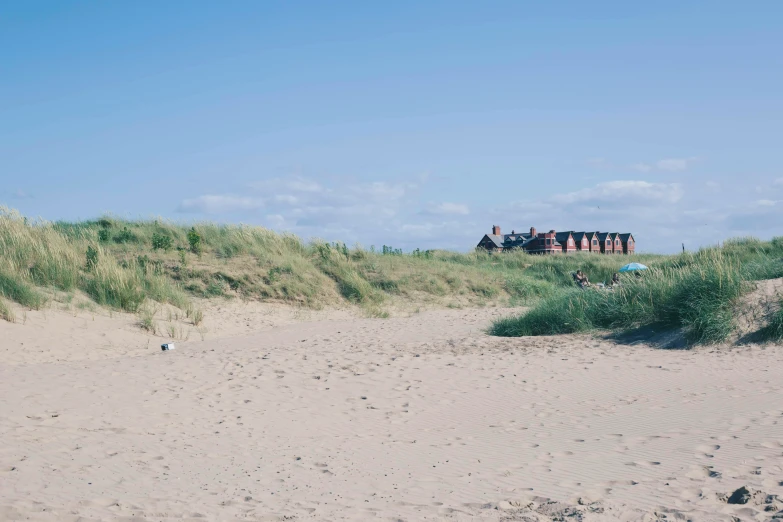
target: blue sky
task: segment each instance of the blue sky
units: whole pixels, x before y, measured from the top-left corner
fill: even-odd
[[[471,249],[494,223],[505,229],[634,231],[640,251],[670,252],[715,243],[731,236],[783,236],[783,39],[781,2],[645,2],[201,2],[186,2],[0,2],[0,203],[48,220],[92,218],[107,212],[128,217],[160,216],[179,221],[204,220],[257,224],[310,237],[406,248]]]

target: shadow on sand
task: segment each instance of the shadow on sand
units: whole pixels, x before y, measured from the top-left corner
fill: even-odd
[[[645,345],[660,349],[677,350],[689,349],[683,329],[673,329],[661,326],[651,325],[642,327],[617,333],[607,334],[604,339],[620,344],[629,345]]]

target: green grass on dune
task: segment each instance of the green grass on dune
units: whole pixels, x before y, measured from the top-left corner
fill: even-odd
[[[769,322],[759,333],[760,340],[764,341],[779,342],[783,341],[783,300],[781,300],[779,309],[774,313]]]
[[[20,304],[36,310],[41,308],[45,301],[44,297],[28,282],[14,274],[10,274],[0,270],[0,295]]]
[[[193,297],[235,297],[283,302],[314,308],[350,302],[382,317],[384,303],[394,300],[440,303],[453,306],[482,305],[491,302],[534,306],[523,316],[497,322],[491,330],[495,335],[538,335],[584,331],[596,328],[622,328],[657,323],[686,328],[693,342],[710,342],[725,338],[731,330],[730,306],[746,289],[746,281],[782,276],[783,238],[765,242],[749,239],[727,242],[723,248],[673,256],[636,254],[632,259],[652,267],[643,279],[629,278],[620,290],[610,293],[586,292],[575,290],[570,273],[581,267],[593,282],[607,281],[629,257],[578,253],[565,256],[533,256],[520,252],[505,253],[428,251],[405,254],[388,246],[378,251],[315,240],[308,242],[289,234],[279,234],[260,227],[206,223],[182,225],[159,220],[130,221],[110,216],[78,223],[34,221],[11,210],[0,208],[0,297],[35,309],[44,306],[52,291],[83,292],[99,305],[134,312],[147,300],[188,308]]]
[[[498,300],[523,305],[551,293],[557,287],[570,284],[569,269],[588,263],[607,275],[617,268],[618,259],[597,260],[595,255],[552,264],[521,253],[490,255],[485,252],[458,253],[439,251],[403,253],[387,246],[381,252],[320,241],[305,242],[292,235],[275,233],[261,227],[207,224],[179,225],[160,220],[130,221],[110,216],[78,223],[32,221],[11,210],[0,210],[0,269],[4,275],[7,299],[38,308],[45,301],[46,289],[84,292],[98,304],[135,312],[146,298],[183,307],[191,297],[237,296],[250,299],[276,300],[314,308],[348,302],[374,310],[391,298],[420,302],[480,304]]]
[[[727,340],[737,328],[733,313],[740,298],[752,289],[751,281],[783,277],[783,244],[777,240],[767,243],[747,239],[728,242],[721,248],[707,248],[693,254],[684,254],[662,259],[639,277],[629,274],[623,276],[621,285],[612,290],[585,289],[561,289],[542,299],[531,309],[518,317],[501,319],[492,325],[489,333],[499,336],[532,336],[582,332],[598,329],[621,330],[653,325],[666,328],[683,329],[690,344],[718,343]],[[776,327],[771,325],[768,338],[772,338]]]

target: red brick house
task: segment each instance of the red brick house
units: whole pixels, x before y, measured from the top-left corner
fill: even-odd
[[[557,240],[555,229],[545,233],[537,233],[535,228],[531,228],[530,238],[522,247],[525,252],[532,254],[555,254],[563,252],[563,247]]]
[[[601,254],[613,254],[614,252],[613,243],[614,245],[612,234],[605,232],[601,233],[596,233],[598,240]]]
[[[622,246],[622,253],[628,255],[635,253],[635,241],[631,233],[624,233],[619,235]]]
[[[564,253],[569,253],[578,251],[576,244],[574,236],[572,231],[568,231],[566,232],[559,232],[555,234],[556,241],[561,245],[562,251]]]
[[[589,240],[590,252],[599,253],[601,252],[600,243],[597,232],[589,232],[586,233]]]
[[[493,226],[491,234],[485,235],[477,245],[478,248],[483,248],[491,252],[500,251],[522,250],[528,253],[535,254],[551,254],[564,252],[561,244],[557,241],[556,234],[554,230],[544,233],[538,233],[535,227],[531,227],[530,232],[517,233],[514,229],[510,234],[502,234],[499,226]]]
[[[622,248],[621,243],[619,239],[619,233],[609,233],[612,244],[612,254],[622,254]]]
[[[590,240],[588,237],[588,233],[584,232],[572,232],[572,235],[577,251],[581,251],[590,252]]]
[[[478,244],[476,248],[482,248],[492,252],[520,250],[533,254],[553,254],[557,253],[590,252],[609,254],[633,254],[635,250],[635,241],[631,233],[622,234],[616,233],[584,232],[565,231],[559,233],[553,230],[543,233],[538,233],[535,227],[531,227],[530,232],[524,232],[518,233],[513,229],[510,234],[502,234],[499,226],[492,226],[492,234],[486,234]]]

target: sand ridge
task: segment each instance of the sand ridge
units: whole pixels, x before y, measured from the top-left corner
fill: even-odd
[[[586,336],[510,339],[491,338],[482,333],[489,320],[510,311],[486,309],[432,311],[396,319],[329,319],[289,324],[239,337],[180,343],[172,353],[155,349],[93,360],[57,358],[0,365],[0,519],[15,520],[554,520],[565,517],[586,520],[766,520],[783,508],[776,495],[783,495],[783,352],[779,347],[703,348],[683,352],[620,345]],[[745,505],[728,505],[727,494],[744,485],[759,493]]]

